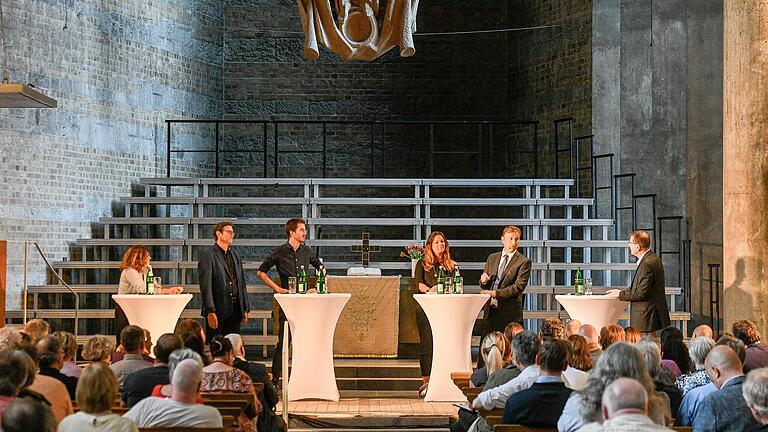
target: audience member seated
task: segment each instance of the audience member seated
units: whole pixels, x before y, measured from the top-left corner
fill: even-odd
[[[745,374],[754,369],[768,366],[768,344],[762,343],[760,334],[755,324],[748,320],[741,320],[736,322],[732,325],[732,329],[734,336],[743,342],[746,348],[746,358],[743,365]]]
[[[611,344],[625,340],[625,333],[623,328],[615,324],[610,324],[603,327],[600,331],[600,343],[603,351],[605,351]]]
[[[90,362],[91,364],[99,362],[110,366],[112,353],[115,351],[115,344],[111,338],[103,335],[95,335],[88,339],[83,347],[81,355],[85,360]]]
[[[625,342],[632,344],[636,343],[640,340],[641,336],[640,332],[636,329],[633,327],[629,326],[624,328],[625,334]]]
[[[61,373],[70,377],[79,378],[81,370],[74,361],[74,359],[77,353],[78,346],[77,341],[73,334],[65,331],[58,331],[53,333],[53,336],[57,338],[64,351],[64,363],[60,370]]]
[[[121,344],[125,351],[125,356],[121,361],[111,364],[110,367],[114,373],[119,385],[121,386],[126,377],[135,372],[152,366],[152,364],[145,361],[141,354],[143,350],[144,336],[144,332],[140,327],[133,325],[129,325],[122,330],[121,335]]]
[[[185,348],[188,348],[196,352],[200,357],[205,365],[211,364],[211,359],[205,351],[205,346],[204,344],[205,338],[196,333],[190,332],[186,332],[181,335]]]
[[[659,379],[659,373],[662,368],[661,352],[658,344],[654,338],[650,336],[644,336],[635,346],[640,352],[644,360],[650,376],[654,381],[655,391],[668,401],[670,408],[670,413],[677,413],[682,399],[682,395],[680,391],[675,385],[664,382]]]
[[[565,327],[562,322],[557,318],[546,318],[543,322],[540,328],[540,337],[542,342],[554,340],[565,340],[566,336],[565,331]],[[572,390],[580,390],[586,385],[588,377],[587,373],[569,365],[563,373],[565,377],[565,381]],[[569,359],[571,354],[570,352],[571,346],[566,345],[569,351]]]
[[[599,333],[596,328],[589,324],[585,324],[580,327],[578,334],[583,337],[587,343],[589,350],[589,354],[592,359],[593,365],[596,364],[597,360],[603,351],[600,344],[600,337]]]
[[[592,369],[593,363],[586,340],[582,336],[574,334],[568,337],[568,341],[571,345],[571,356],[569,360],[569,364],[576,369],[587,372]]]
[[[41,319],[37,318],[28,321],[23,328],[22,332],[30,337],[33,343],[36,343],[41,338],[49,335],[50,328],[48,323]]]
[[[123,401],[129,408],[134,406],[141,400],[151,395],[155,386],[160,385],[170,384],[170,380],[168,364],[169,355],[176,350],[183,348],[183,343],[181,339],[178,335],[168,333],[161,336],[158,340],[154,348],[155,360],[153,367],[142,369],[127,376],[122,386],[121,397]]]
[[[57,421],[52,412],[51,408],[43,402],[28,398],[18,398],[3,412],[0,423],[3,425],[3,432],[56,432]]]
[[[768,431],[768,368],[760,368],[749,372],[742,386],[743,396],[752,414],[760,426],[752,431],[759,431],[763,432]]]
[[[0,328],[0,351],[4,351],[8,349],[12,349],[17,346],[20,342],[22,338],[22,334],[17,330],[10,327],[7,326]]]
[[[214,362],[203,368],[203,376],[200,392],[224,392],[251,393],[255,396],[256,392],[251,379],[245,372],[232,366],[234,358],[232,343],[226,338],[221,336],[214,336],[210,343],[210,351]],[[256,424],[251,420],[257,417],[260,407],[256,399],[254,405],[248,407],[238,418],[239,431],[256,431]]]
[[[36,343],[36,348],[38,355],[38,363],[39,369],[38,374],[50,377],[56,379],[65,385],[69,394],[70,399],[74,401],[78,379],[70,376],[64,375],[60,370],[64,363],[64,351],[59,341],[56,337],[50,335],[42,338]]]
[[[196,360],[187,359],[180,362],[176,367],[172,376],[172,393],[170,398],[149,397],[142,400],[122,416],[132,421],[140,428],[163,427],[167,428],[176,427],[223,427],[222,417],[216,408],[196,403],[200,396],[199,391],[202,378],[202,367]]]
[[[503,418],[503,424],[519,424],[531,427],[546,428],[555,428],[564,406],[572,391],[564,385],[561,375],[568,366],[568,342],[560,340],[553,340],[542,344],[536,362],[540,369],[540,375],[531,387],[511,395],[506,403]],[[581,338],[578,334],[573,336]]]
[[[205,336],[205,332],[202,325],[198,320],[194,319],[185,319],[180,321],[176,328],[174,333],[178,335],[184,339],[184,334],[189,333],[197,334],[204,345],[206,343]]]
[[[36,373],[32,384],[26,389],[32,393],[31,397],[36,398],[36,395],[42,396],[43,399],[50,404],[50,408],[58,424],[65,417],[73,412],[73,409],[70,396],[65,385],[60,381],[54,378]],[[33,362],[32,369],[37,371],[38,367],[38,355],[36,346],[32,344],[31,338],[27,336],[19,344],[19,348],[26,352]],[[19,398],[27,397],[23,391],[19,396]]]
[[[539,368],[536,364],[536,360],[540,347],[540,340],[537,335],[529,331],[524,331],[513,337],[512,343],[513,360],[521,372],[517,377],[500,386],[484,390],[472,402],[472,409],[490,411],[495,408],[504,408],[507,400],[511,394],[529,388],[535,381],[539,374]],[[479,416],[475,413],[468,413],[463,410],[459,410],[459,420],[451,426],[451,432],[467,432],[478,420]]]
[[[187,359],[191,359],[197,362],[201,368],[205,366],[199,354],[192,350],[187,348],[181,348],[183,349],[178,349],[172,352],[168,359],[168,372],[170,380],[170,384],[158,384],[153,388],[151,396],[156,397],[167,398],[172,395],[172,378],[174,374],[176,366],[182,361]],[[202,403],[202,398],[197,402]]]
[[[0,353],[0,414],[6,410],[16,399],[20,391],[25,387],[31,384],[34,379],[33,361],[25,352],[13,349],[8,349]]]
[[[618,378],[609,384],[606,388],[601,399],[602,423],[594,422],[586,425],[579,431],[592,432],[612,431],[619,432],[671,431],[672,430],[654,423],[648,416],[648,394],[642,384],[636,380],[629,378]]]
[[[703,324],[698,326],[694,329],[692,334],[691,339],[694,339],[700,336],[704,336],[709,337],[709,338],[714,340],[714,334],[712,328],[707,325]]]
[[[149,363],[153,365],[155,359],[151,356],[152,340],[150,331],[146,329],[142,329],[144,336],[144,340],[141,346],[141,354],[144,360]],[[122,360],[126,354],[125,349],[122,344],[121,344],[112,356],[111,361],[113,364]]]
[[[583,390],[573,392],[569,398],[558,421],[558,428],[560,432],[577,430],[587,423],[602,421],[602,394],[608,384],[621,377],[631,378],[640,382],[650,399],[649,417],[658,425],[664,425],[669,414],[668,403],[655,395],[654,385],[640,352],[633,346],[624,342],[617,342],[610,345],[608,349],[604,351],[591,371],[587,386]]]
[[[83,372],[78,382],[76,400],[79,411],[63,419],[58,428],[58,432],[138,432],[137,427],[132,421],[117,414],[112,413],[111,408],[118,393],[118,384],[110,367],[99,362],[88,366]]]
[[[685,373],[689,373],[692,369],[691,360],[686,346],[683,340],[682,332],[674,326],[670,326],[660,330],[660,337],[662,357],[662,363],[674,373],[674,379]],[[675,382],[672,378],[670,384]]]
[[[241,336],[237,334],[229,334],[225,336],[232,344],[232,350],[234,354],[233,365],[236,368],[246,372],[254,383],[259,382],[263,384],[264,388],[263,392],[259,394],[260,400],[265,408],[270,411],[274,412],[278,400],[278,396],[270,380],[267,367],[260,363],[247,361],[245,357],[246,354],[244,345]]]
[[[577,335],[579,330],[582,325],[582,323],[578,320],[574,319],[570,319],[566,324],[565,330],[566,334],[566,337],[569,338],[573,335]]]
[[[470,377],[470,382],[473,387],[483,387],[487,382],[489,375],[505,367],[504,356],[508,348],[508,342],[505,336],[500,332],[493,332],[486,335],[483,340],[480,350],[480,354],[484,361],[484,366],[475,370]]]
[[[716,346],[708,354],[705,361],[705,367],[713,383],[719,390],[709,394],[701,403],[696,415],[693,419],[693,427],[697,432],[714,431],[747,431],[759,425],[751,413],[742,395],[742,385],[745,379],[742,370],[742,364],[734,351],[724,346]]]
[[[695,371],[682,375],[676,379],[675,384],[684,396],[692,389],[705,385],[711,382],[705,370],[704,363],[706,357],[709,352],[715,345],[715,341],[705,336],[701,336],[690,340],[688,351],[695,368]]]
[[[513,360],[512,347],[511,340],[518,334],[525,330],[523,326],[516,322],[511,322],[505,327],[504,334],[508,342],[507,349],[508,355],[506,355],[504,361],[506,366],[502,369],[495,372],[488,377],[488,382],[483,386],[483,390],[487,390],[491,388],[497,387],[513,379],[518,376],[520,372]]]

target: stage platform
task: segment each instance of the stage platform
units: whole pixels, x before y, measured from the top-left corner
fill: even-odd
[[[418,387],[422,384],[417,360],[405,359],[338,359],[334,361],[341,398],[338,402],[315,400],[292,401],[288,405],[290,431],[321,430],[325,431],[342,430],[349,432],[356,430],[394,430],[447,431],[452,418],[456,418],[457,408],[449,402],[426,402],[418,397]],[[283,400],[277,406],[278,413],[283,414]]]

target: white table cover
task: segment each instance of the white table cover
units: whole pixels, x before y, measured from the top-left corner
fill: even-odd
[[[450,374],[454,372],[472,370],[471,353],[471,345],[472,329],[480,311],[489,298],[488,294],[414,294],[414,298],[421,306],[429,320],[433,337],[433,354],[432,367],[428,389],[426,394],[425,401],[467,401],[466,397],[451,379]]]
[[[192,298],[192,294],[158,295],[130,294],[112,295],[112,297],[122,308],[130,324],[149,330],[154,343],[162,335],[166,333],[174,333],[176,324],[183,310]]]
[[[616,323],[627,306],[629,302],[619,300],[617,296],[613,295],[555,295],[556,299],[568,313],[571,319],[575,319],[579,321],[583,324],[590,324],[599,331],[604,325]]]
[[[288,386],[288,400],[317,399],[339,401],[339,393],[336,383],[333,359],[333,341],[336,324],[344,306],[352,295],[348,293],[326,294],[276,294],[275,297],[286,315],[290,327],[292,342],[292,354],[291,369]]]

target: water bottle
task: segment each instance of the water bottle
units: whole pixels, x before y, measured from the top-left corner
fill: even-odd
[[[442,266],[439,266],[438,272],[437,275],[437,293],[440,294],[444,294],[445,292],[445,276],[444,271]]]
[[[153,271],[151,266],[148,266],[147,270],[146,279],[146,294],[151,295],[155,294],[154,293],[154,278]]]
[[[320,267],[317,272],[317,292],[320,294],[325,294],[326,292],[326,286],[325,271],[324,266],[320,266]]]
[[[575,285],[574,294],[577,295],[584,295],[583,273],[580,267],[578,267],[577,270],[575,278]]]
[[[300,268],[299,274],[298,287],[297,292],[300,294],[305,294],[307,291],[307,277],[305,269],[303,265]]]

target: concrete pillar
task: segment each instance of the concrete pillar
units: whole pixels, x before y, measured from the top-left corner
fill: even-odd
[[[723,181],[724,309],[725,328],[729,331],[732,323],[740,319],[751,319],[758,325],[764,340],[768,340],[766,329],[768,281],[768,192],[768,126],[768,2],[757,0],[726,0],[724,4],[724,64],[723,97],[724,101],[723,134]]]

